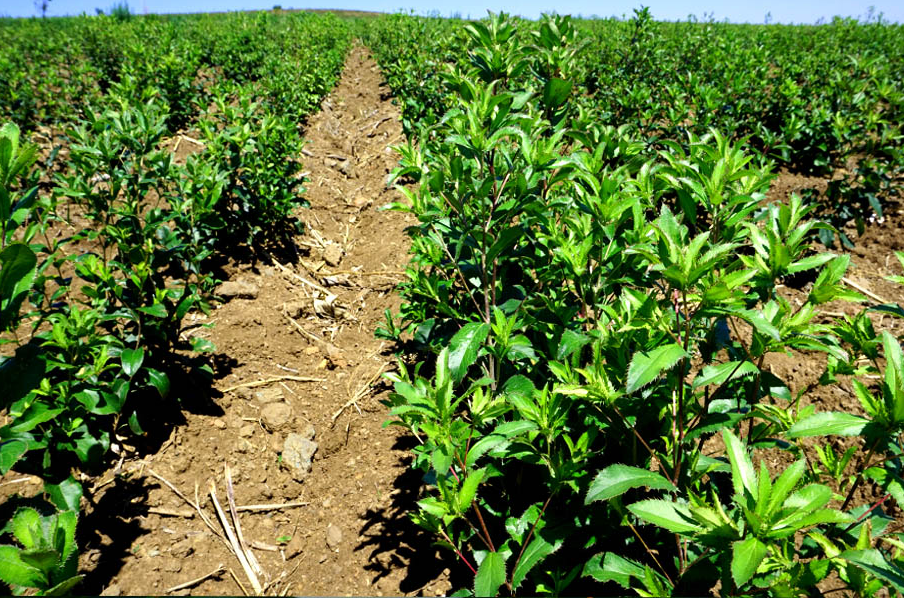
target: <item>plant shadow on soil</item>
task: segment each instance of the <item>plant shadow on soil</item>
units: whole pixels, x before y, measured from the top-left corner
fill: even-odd
[[[396,570],[405,570],[405,576],[399,583],[399,590],[406,594],[415,593],[434,581],[444,576],[444,570],[449,569],[448,578],[454,588],[468,587],[472,577],[451,551],[434,545],[434,536],[414,523],[408,515],[418,511],[417,501],[421,498],[421,490],[424,484],[422,472],[411,468],[412,457],[406,456],[398,460],[406,469],[393,483],[393,498],[389,506],[379,509],[369,509],[361,516],[367,521],[357,533],[364,539],[355,547],[355,551],[370,550],[365,570],[375,573],[372,584]],[[416,440],[410,434],[397,438],[392,450],[410,451],[416,444]]]
[[[105,589],[120,571],[138,539],[148,533],[142,522],[149,514],[147,501],[150,491],[161,485],[144,477],[132,478],[116,475],[109,487],[96,502],[90,502],[88,509],[83,509],[77,530],[77,539],[82,551],[98,559],[95,565],[89,569],[79,588],[83,593],[98,595]],[[176,390],[168,399],[162,399],[152,391],[142,398],[138,414],[144,433],[142,437],[131,437],[129,442],[135,442],[139,454],[157,454],[176,428],[187,423],[185,413],[209,415],[217,417],[223,415],[223,410],[214,400],[223,394],[211,385],[210,377],[199,374],[199,366],[207,364],[213,367],[215,380],[230,374],[237,364],[236,360],[222,353],[216,353],[209,356],[180,354],[167,366],[171,387]],[[111,467],[110,461],[105,459],[104,466]]]
[[[87,595],[99,595],[121,569],[127,556],[133,549],[136,540],[147,532],[142,523],[142,517],[148,516],[147,498],[151,489],[160,485],[143,477],[133,479],[117,478],[112,487],[107,491],[100,498],[79,521],[77,532],[78,543],[84,551],[96,555],[98,559],[94,567],[88,570],[78,589]]]

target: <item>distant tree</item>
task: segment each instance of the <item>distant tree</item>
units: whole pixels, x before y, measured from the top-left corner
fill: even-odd
[[[107,13],[116,20],[121,22],[129,20],[132,16],[132,14],[128,1],[122,0],[113,5],[108,11]]]
[[[35,9],[41,11],[42,18],[46,18],[46,13],[49,6],[50,0],[34,0]]]

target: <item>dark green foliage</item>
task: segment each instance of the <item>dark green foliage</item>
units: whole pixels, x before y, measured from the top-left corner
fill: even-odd
[[[425,473],[425,495],[412,519],[437,536],[474,575],[473,594],[579,594],[704,595],[718,585],[722,595],[810,595],[833,570],[852,592],[869,595],[900,582],[902,537],[876,505],[850,504],[856,488],[871,479],[901,501],[899,397],[901,350],[895,338],[877,335],[862,322],[829,326],[816,319],[823,304],[836,300],[864,301],[841,284],[850,258],[816,251],[816,234],[829,229],[796,194],[780,205],[763,202],[773,176],[769,159],[754,148],[705,125],[658,132],[661,117],[622,113],[616,129],[594,99],[576,93],[588,75],[576,24],[566,17],[545,17],[535,24],[495,14],[448,35],[468,38],[441,72],[442,90],[435,93],[445,111],[432,117],[416,83],[424,67],[404,55],[405,38],[392,45],[383,28],[398,21],[413,38],[424,21],[395,17],[373,27],[389,76],[408,65],[396,88],[425,120],[415,139],[398,148],[402,162],[392,178],[417,183],[400,189],[408,201],[392,206],[417,216],[400,313],[378,332],[385,336],[411,336],[436,369],[399,367],[389,401],[393,421],[417,434],[413,465]],[[814,412],[765,366],[769,354],[816,351],[829,357],[823,384],[835,384],[834,376],[886,372],[881,393],[854,383],[868,417]],[[618,28],[631,34],[622,55],[599,68],[618,67],[625,78],[653,76],[664,59],[656,43],[662,27],[644,9]],[[822,451],[824,469],[808,468],[801,437],[862,434],[866,451],[844,457]],[[777,289],[785,277],[809,270],[816,276],[805,301],[793,303]],[[763,449],[786,450],[793,465],[774,475],[749,455]],[[840,509],[828,506],[846,473],[843,463],[862,468],[845,486]],[[637,95],[636,108],[658,106]]]

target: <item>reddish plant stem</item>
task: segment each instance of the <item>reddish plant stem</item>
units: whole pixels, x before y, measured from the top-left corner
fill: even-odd
[[[514,571],[517,567],[532,536],[535,530],[537,525],[544,515],[553,495],[551,494],[544,503],[540,513],[529,531],[528,535],[526,536],[512,570]]]
[[[452,547],[454,551],[458,556],[465,564],[474,575],[478,574],[476,570],[465,557],[461,552],[455,545],[451,540],[444,530],[440,527],[440,532],[443,537]]]
[[[866,511],[847,527],[844,530],[845,533],[854,527],[864,519],[874,510],[883,504],[892,494],[888,493],[886,495],[876,502]]]
[[[480,510],[479,506],[475,500],[474,507],[475,513],[476,513],[483,532],[483,534],[487,542],[489,548],[491,552],[496,552],[496,550],[493,543],[485,523]]]

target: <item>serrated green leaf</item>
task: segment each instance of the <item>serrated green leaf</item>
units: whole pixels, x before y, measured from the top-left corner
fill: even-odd
[[[533,568],[551,554],[555,552],[562,544],[563,540],[558,540],[554,543],[550,543],[538,534],[525,549],[512,574],[512,589],[516,590]]]
[[[758,497],[758,484],[752,462],[746,448],[739,438],[727,429],[722,431],[727,454],[732,468],[732,479],[735,493],[742,497],[748,494],[752,497]]]
[[[620,464],[613,464],[600,471],[591,484],[584,502],[588,504],[595,501],[606,500],[622,495],[630,489],[643,486],[649,488],[666,490],[672,492],[677,490],[674,484],[658,473],[636,467]]]
[[[698,376],[693,380],[693,388],[697,388],[708,385],[720,385],[730,379],[738,379],[745,377],[754,375],[759,371],[755,364],[749,361],[733,361],[720,364],[708,366],[704,367]]]
[[[732,577],[738,588],[744,586],[756,572],[768,552],[767,546],[755,537],[751,536],[742,540],[734,542],[732,546],[732,554],[731,569]]]
[[[18,510],[13,517],[10,525],[12,533],[21,544],[27,549],[32,549],[36,547],[40,544],[42,533],[42,519],[39,513],[33,508],[27,507]]]
[[[556,360],[560,361],[564,360],[590,342],[590,338],[584,334],[568,329],[563,332],[556,351]]]
[[[650,499],[629,505],[628,509],[635,515],[645,521],[679,534],[698,532],[702,529],[695,521],[691,512],[685,505],[661,499]]]
[[[886,492],[892,495],[898,505],[904,505],[904,480],[893,472],[884,467],[874,466],[864,471],[864,476],[874,481]]]
[[[461,489],[458,496],[459,512],[463,513],[468,510],[476,494],[478,488],[486,473],[486,469],[480,469],[470,473],[462,484]]]
[[[682,347],[676,343],[670,343],[645,353],[641,352],[635,353],[628,369],[627,386],[626,392],[632,393],[652,382],[665,370],[672,367],[681,359],[688,356]]]
[[[889,583],[899,592],[904,592],[904,575],[900,567],[888,562],[884,555],[877,549],[869,549],[865,550],[849,550],[841,553],[839,557],[859,567],[881,579]]]
[[[60,556],[54,549],[44,547],[40,548],[28,549],[21,551],[19,556],[24,563],[37,569],[43,572],[48,580],[49,580],[53,572],[60,564]]]
[[[456,385],[463,379],[469,367],[473,364],[477,357],[478,350],[488,336],[490,326],[485,323],[476,323],[472,322],[464,325],[452,338],[449,343],[449,368]]]
[[[453,456],[445,444],[439,444],[432,453],[432,463],[438,477],[446,474],[452,466]]]
[[[640,579],[644,576],[645,571],[643,567],[635,562],[613,553],[607,552],[592,557],[585,565],[582,573],[583,577],[591,577],[596,580],[602,582],[614,581],[624,588],[629,590],[632,577]]]
[[[510,439],[523,433],[537,429],[537,424],[524,420],[502,423],[491,433],[485,436],[473,444],[468,451],[466,461],[466,467],[472,467],[481,456],[505,443],[510,442]]]
[[[505,560],[501,554],[497,552],[488,552],[481,563],[474,580],[474,595],[482,597],[491,597],[497,595],[499,587],[505,582],[506,576]]]
[[[806,459],[800,459],[789,467],[785,469],[775,482],[769,497],[763,516],[767,518],[777,510],[779,506],[783,503],[806,471]]]
[[[0,580],[8,584],[29,587],[43,587],[47,582],[46,577],[37,569],[23,562],[20,557],[20,551],[17,547],[6,545],[0,545]]]
[[[794,424],[786,433],[786,437],[790,439],[805,437],[830,435],[853,436],[860,435],[865,427],[870,423],[867,419],[852,414],[840,412],[821,412],[802,419]]]
[[[889,395],[886,401],[888,410],[892,424],[904,423],[904,356],[902,352],[900,342],[886,329],[882,334],[882,339],[886,361],[885,380]]]
[[[81,582],[84,576],[82,575],[76,575],[65,580],[59,583],[55,586],[45,591],[43,596],[62,596],[66,595]]]
[[[7,473],[29,449],[29,444],[25,440],[13,439],[12,440],[0,441],[0,475]]]
[[[832,492],[830,488],[821,484],[810,484],[795,492],[786,499],[783,504],[783,508],[792,509],[797,512],[792,516],[804,515],[807,513],[825,506],[832,499]]]

